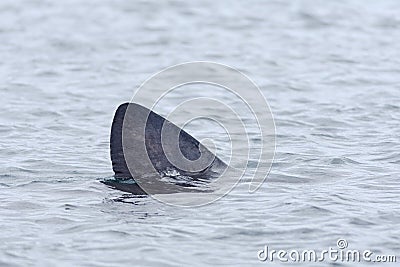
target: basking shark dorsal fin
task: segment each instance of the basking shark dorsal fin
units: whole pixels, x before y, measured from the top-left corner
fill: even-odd
[[[112,165],[116,179],[127,179],[131,178],[135,179],[135,175],[145,175],[147,165],[139,163],[146,156],[150,159],[152,166],[160,174],[171,169],[176,170],[182,175],[188,176],[194,179],[200,178],[205,179],[215,176],[215,173],[227,168],[227,165],[207,149],[197,140],[185,131],[156,113],[136,103],[125,103],[120,105],[115,113],[114,119],[112,125],[110,143]],[[191,163],[184,169],[176,167],[169,159],[176,158],[183,155]],[[203,168],[196,168],[197,160],[201,155],[212,160],[210,164]],[[172,137],[175,133],[179,135],[179,148],[181,155],[175,151],[169,147],[174,145],[173,138],[168,139],[170,133]],[[144,141],[147,152],[145,155],[141,154],[140,149],[135,149]],[[126,154],[130,155],[129,160],[139,161],[135,164],[129,164]],[[136,126],[139,128],[144,124],[144,132],[135,130]],[[125,133],[125,142],[129,140],[129,145],[123,145],[123,134]],[[162,127],[168,124],[168,130],[162,133]],[[138,170],[134,169],[134,175],[132,173],[132,165],[137,166]],[[163,140],[167,140],[167,142],[162,143]],[[131,171],[129,170],[128,165],[131,167]],[[167,156],[166,150],[169,151]]]

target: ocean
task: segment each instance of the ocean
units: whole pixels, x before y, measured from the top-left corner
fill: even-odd
[[[262,249],[292,251],[338,249],[339,239],[348,249],[373,252],[371,259],[378,255],[396,255],[399,262],[400,238],[400,137],[399,133],[400,111],[400,22],[398,1],[207,1],[97,1],[3,0],[0,4],[0,227],[0,266],[281,266],[290,264],[277,259],[260,260]],[[269,175],[258,191],[250,195],[247,182],[239,183],[234,190],[218,201],[195,208],[181,208],[165,204],[151,197],[136,197],[108,187],[100,182],[113,176],[109,151],[110,128],[115,110],[122,103],[130,101],[135,91],[150,76],[170,66],[190,61],[210,61],[232,66],[251,78],[267,99],[275,121],[276,151]],[[222,159],[229,149],[217,128],[194,125],[189,132],[195,136],[215,138]],[[320,262],[305,261],[295,264],[303,266],[359,266],[363,263],[326,259]],[[160,112],[169,110],[187,96],[184,91],[163,102]],[[216,91],[220,100],[232,101],[223,93]],[[373,265],[397,266],[387,262]]]

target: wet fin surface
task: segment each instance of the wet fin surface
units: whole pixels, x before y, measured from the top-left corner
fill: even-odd
[[[216,172],[222,171],[228,166],[209,151],[203,149],[201,153],[199,146],[203,146],[198,141],[186,132],[159,115],[138,104],[132,103],[124,103],[119,106],[115,114],[111,129],[110,146],[112,165],[117,181],[109,182],[108,185],[120,190],[136,194],[140,192],[138,184],[120,185],[116,184],[118,180],[134,179],[127,165],[126,158],[124,154],[123,139],[123,128],[125,116],[127,112],[134,113],[133,120],[137,117],[137,121],[128,121],[132,126],[145,122],[145,131],[144,135],[136,132],[133,140],[145,141],[145,145],[149,159],[154,167],[161,176],[168,170],[176,170],[182,175],[192,177],[195,181],[197,178],[204,179],[215,177]],[[198,159],[202,153],[207,153],[211,155],[215,158],[211,165],[206,169],[196,172],[188,172],[184,170],[177,169],[167,158],[162,147],[161,138],[162,127],[166,122],[173,126],[174,131],[179,131],[179,148],[184,157],[191,161]],[[129,153],[136,153],[134,144],[130,149]],[[137,155],[135,160],[139,161],[143,155]]]

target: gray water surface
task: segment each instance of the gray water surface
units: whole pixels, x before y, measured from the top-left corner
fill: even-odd
[[[279,265],[279,262],[259,262],[256,253],[266,245],[274,249],[325,249],[336,246],[336,239],[345,238],[352,249],[371,249],[375,254],[400,254],[400,203],[399,199],[400,151],[399,136],[400,104],[400,5],[398,1],[205,1],[191,3],[175,1],[20,1],[2,0],[0,6],[0,266],[232,266]],[[99,182],[113,175],[109,153],[109,135],[113,113],[119,104],[130,100],[136,87],[151,75],[171,65],[194,60],[209,60],[231,65],[248,75],[258,84],[269,102],[276,122],[277,144],[275,159],[267,182],[254,194],[248,194],[246,184],[241,184],[229,195],[210,205],[194,209],[183,209],[165,205],[151,198],[133,198],[105,186]],[[209,127],[201,130],[218,139],[218,132]],[[335,262],[336,266],[353,265],[345,262]],[[328,261],[314,266],[334,264]],[[393,262],[382,266],[397,266]]]

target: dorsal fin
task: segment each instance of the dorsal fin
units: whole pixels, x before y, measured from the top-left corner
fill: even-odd
[[[116,178],[133,178],[128,168],[124,152],[122,137],[124,120],[129,106],[129,112],[134,115],[128,117],[130,125],[139,125],[145,121],[145,135],[136,132],[132,140],[145,141],[147,152],[152,164],[157,171],[161,172],[169,168],[176,167],[170,163],[164,152],[161,142],[161,134],[162,128],[165,122],[169,124],[171,131],[179,131],[179,147],[184,157],[189,160],[193,161],[199,158],[202,152],[213,156],[214,160],[210,167],[198,172],[188,172],[183,170],[179,170],[181,174],[193,177],[200,176],[210,176],[208,172],[211,172],[211,167],[216,166],[219,168],[227,168],[226,164],[219,159],[208,150],[203,147],[198,141],[186,132],[167,120],[161,116],[138,104],[134,103],[125,103],[120,105],[115,113],[114,119],[112,124],[111,133],[110,144],[112,165]],[[135,147],[133,143],[130,147],[130,153],[135,153]],[[137,155],[136,160],[141,160],[142,155]],[[202,147],[201,153],[200,146]]]

